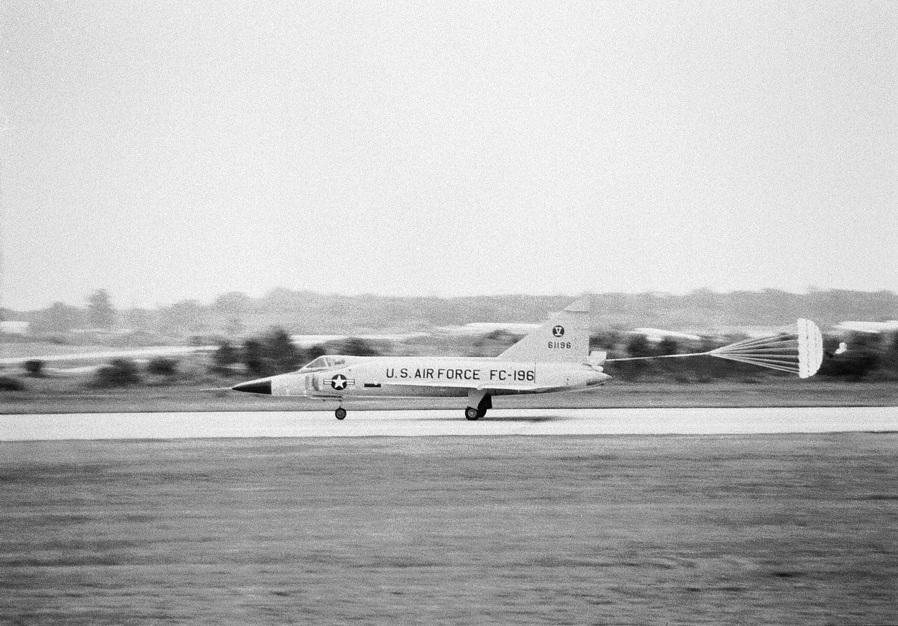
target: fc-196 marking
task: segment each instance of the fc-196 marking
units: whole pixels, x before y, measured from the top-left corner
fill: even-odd
[[[534,369],[491,369],[487,371],[476,368],[385,368],[384,373],[386,379],[433,381],[445,380],[460,381],[479,381],[485,379],[491,381],[535,382],[536,378]]]

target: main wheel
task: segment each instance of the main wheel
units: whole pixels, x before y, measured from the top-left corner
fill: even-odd
[[[347,413],[347,412],[344,408],[340,407],[335,410],[335,416],[338,420],[342,420],[346,417]]]
[[[465,415],[466,419],[472,421],[476,420],[481,416],[480,412],[477,408],[473,407],[467,407],[465,411]]]

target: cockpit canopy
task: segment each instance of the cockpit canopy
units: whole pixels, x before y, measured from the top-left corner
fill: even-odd
[[[319,357],[302,367],[299,372],[316,371],[334,368],[345,366],[349,361],[346,357],[337,355],[325,355]]]

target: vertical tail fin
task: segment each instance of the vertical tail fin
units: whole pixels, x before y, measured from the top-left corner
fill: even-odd
[[[538,362],[569,362],[584,361],[588,358],[589,346],[590,296],[584,296],[571,304],[497,357],[502,360]]]

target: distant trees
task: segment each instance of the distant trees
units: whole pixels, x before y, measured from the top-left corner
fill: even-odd
[[[165,357],[156,357],[151,359],[147,366],[147,372],[157,376],[174,377],[178,372],[178,361],[174,359]]]
[[[29,376],[34,377],[42,377],[43,375],[44,361],[39,359],[32,359],[25,361],[24,368]]]
[[[248,313],[254,308],[254,300],[247,295],[241,292],[229,292],[217,297],[212,306],[216,309],[223,313],[229,313],[233,315],[243,315]]]
[[[225,332],[230,336],[238,336],[242,334],[245,330],[245,326],[241,320],[239,316],[233,315],[226,324],[225,328]]]
[[[519,340],[520,336],[513,334],[501,329],[498,329],[476,339],[473,344],[473,356],[495,356],[499,354]]]
[[[231,366],[241,363],[241,353],[239,349],[226,340],[219,344],[218,348],[213,355],[213,370],[219,373],[227,373],[231,371]]]
[[[98,369],[94,378],[94,385],[100,387],[115,387],[135,385],[141,382],[137,365],[133,361],[126,359],[115,359],[109,364]]]
[[[880,367],[894,375],[898,375],[898,333],[894,333],[892,337],[887,342],[887,348],[884,355],[880,361]]]
[[[82,310],[76,307],[70,306],[60,302],[55,302],[52,306],[39,312],[35,315],[32,327],[33,332],[39,334],[48,333],[65,333],[83,324],[84,316]]]
[[[667,356],[677,354],[678,350],[678,346],[677,342],[674,338],[670,337],[665,337],[658,345],[658,354],[660,355]]]
[[[104,289],[99,289],[88,297],[88,320],[91,327],[99,329],[112,329],[115,323],[116,314],[111,302],[109,293]]]
[[[654,355],[654,350],[645,335],[641,334],[633,334],[627,343],[627,352],[630,357],[645,357]]]
[[[179,345],[190,335],[197,346],[216,342],[216,337],[225,337],[212,357],[211,370],[221,373],[244,369],[259,376],[294,370],[325,352],[354,355],[374,355],[388,350],[387,344],[350,338],[306,349],[292,344],[290,333],[350,333],[362,328],[392,332],[479,320],[536,321],[571,302],[565,297],[502,296],[469,298],[406,298],[371,296],[334,296],[278,288],[259,298],[237,292],[225,293],[210,304],[189,300],[158,308],[116,310],[107,289],[97,289],[79,307],[57,302],[44,310],[6,313],[6,318],[31,322],[31,332],[52,341],[74,343],[101,342],[125,346],[157,344],[164,340],[153,332],[108,338],[101,333],[70,333],[74,330],[123,328],[159,331]],[[694,341],[669,338],[656,344],[621,330],[643,325],[665,328],[759,325],[777,326],[796,315],[815,319],[824,330],[845,319],[894,319],[898,308],[898,294],[885,291],[874,293],[840,290],[794,294],[778,291],[716,293],[707,289],[680,296],[665,294],[594,294],[592,321],[604,324],[607,329],[590,337],[590,349],[608,351],[609,357],[660,356],[701,351],[717,347],[716,341],[703,346]],[[843,379],[898,379],[898,336],[894,334],[832,339],[820,375]],[[643,379],[679,377],[692,382],[724,378],[743,379],[781,374],[731,362],[699,357],[692,359],[668,359],[609,363],[609,374],[624,371]],[[498,354],[517,338],[500,331],[454,346],[453,351],[484,355]],[[409,351],[421,350],[438,342],[428,340],[405,344]],[[849,343],[849,351],[836,355],[835,349],[841,339]],[[190,375],[190,361],[185,361],[184,373]],[[141,365],[143,375],[151,370]]]
[[[262,342],[258,339],[246,339],[243,345],[243,362],[248,372],[260,376],[264,376],[269,374],[269,365],[266,360],[264,354],[264,348]]]
[[[843,378],[857,381],[872,373],[879,366],[880,358],[881,338],[877,335],[870,335],[858,334],[850,341],[848,350],[841,354],[835,355],[838,341],[834,339],[825,341],[825,347],[828,354],[824,359],[819,372],[821,376]],[[886,352],[883,356],[887,356]]]
[[[589,344],[590,351],[599,350],[609,351],[615,349],[623,340],[623,334],[621,331],[612,329],[604,332],[590,335]]]
[[[266,355],[275,371],[289,371],[297,369],[302,365],[302,355],[299,349],[293,343],[288,333],[284,330],[280,328],[273,328],[263,336],[263,345]]]
[[[133,307],[119,313],[119,319],[124,327],[134,331],[147,333],[155,329],[155,312],[145,308]]]
[[[180,335],[201,333],[209,329],[209,309],[195,300],[185,300],[166,307],[161,310],[159,318],[159,327],[168,334]]]
[[[0,375],[0,391],[22,391],[26,389],[25,384],[20,380],[14,377],[5,375]]]
[[[251,338],[244,341],[243,348],[243,362],[249,372],[258,376],[266,376],[296,370],[304,363],[303,354],[293,343],[288,333],[280,328],[273,328],[259,338]]]
[[[338,354],[356,356],[376,356],[381,353],[375,346],[361,338],[355,337],[351,337],[339,341],[334,344],[334,352]]]
[[[825,359],[819,372],[821,376],[841,378],[857,381],[865,377],[877,368],[878,362],[877,355],[867,350],[863,350],[848,354],[836,356],[830,359]]]
[[[274,327],[261,335],[245,339],[239,347],[226,340],[220,342],[213,356],[212,371],[219,374],[231,374],[235,365],[242,364],[249,374],[260,377],[295,371],[305,364],[326,353],[325,346],[318,345],[303,349],[295,345],[290,335],[282,328]],[[356,356],[374,356],[382,353],[376,346],[359,338],[349,338],[328,344],[328,352]]]

